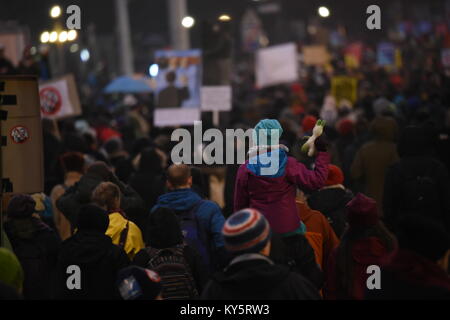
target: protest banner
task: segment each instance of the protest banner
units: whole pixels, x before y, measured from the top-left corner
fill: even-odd
[[[230,111],[232,106],[231,102],[232,96],[231,86],[203,86],[201,89],[201,111]]]
[[[396,63],[396,50],[395,46],[391,43],[385,42],[378,44],[377,51],[377,64],[380,66],[394,66]]]
[[[360,42],[356,42],[349,45],[345,48],[344,57],[346,67],[351,68],[357,68],[360,66],[361,58],[362,58],[363,44]]]
[[[40,107],[42,118],[59,119],[80,115],[82,111],[78,94],[74,78],[72,74],[71,74],[41,83],[39,86]]]
[[[263,88],[269,86],[292,82],[298,80],[298,68],[297,49],[295,43],[286,43],[288,44],[278,45],[258,50],[256,56],[256,86],[259,88]]]
[[[336,76],[332,78],[331,85],[331,90],[332,94],[335,98],[338,105],[344,99],[349,101],[354,104],[357,98],[357,79],[353,77],[343,76]]]
[[[305,46],[302,48],[303,56],[303,62],[307,65],[317,65],[319,66],[324,65],[328,63],[330,59],[330,56],[325,46],[321,45],[316,45],[312,46]]]
[[[196,49],[182,51],[168,50],[160,50],[155,53],[156,62],[159,66],[159,70],[157,75],[154,79],[155,112],[154,117],[154,126],[183,125],[193,124],[193,121],[200,120],[200,113],[201,101],[200,97],[201,75],[201,51]]]

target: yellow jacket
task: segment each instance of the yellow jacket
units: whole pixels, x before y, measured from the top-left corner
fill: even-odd
[[[125,244],[124,249],[131,261],[139,251],[145,247],[143,240],[141,231],[138,226],[129,220],[129,228]],[[105,234],[111,238],[113,243],[117,245],[119,244],[121,232],[123,231],[126,226],[128,220],[123,217],[119,212],[109,214],[109,225],[107,230]]]

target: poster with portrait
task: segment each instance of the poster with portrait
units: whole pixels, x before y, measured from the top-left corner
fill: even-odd
[[[201,99],[200,94],[202,65],[201,60],[201,50],[195,49],[182,51],[170,50],[160,50],[155,53],[155,59],[158,66],[158,72],[156,76],[153,80],[154,84],[155,109],[154,116],[154,122],[155,126],[165,126],[192,125],[194,121],[200,120],[200,113]]]

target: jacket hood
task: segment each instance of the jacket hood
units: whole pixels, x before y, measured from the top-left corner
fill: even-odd
[[[390,262],[393,256],[393,252],[389,252],[385,245],[383,244],[381,240],[375,237],[368,237],[360,240],[355,243],[352,248],[352,255],[354,260],[358,263],[364,265],[369,265],[373,264],[378,265],[384,265]]]
[[[288,153],[287,155],[288,148],[283,145],[279,145],[275,146],[260,146],[251,148],[249,152],[249,160],[246,166],[249,171],[258,176],[275,178],[280,177],[284,175],[288,159]],[[273,159],[278,159],[278,168],[273,169],[271,167]],[[263,171],[263,168],[267,168]]]
[[[196,193],[190,189],[180,189],[178,190],[172,191],[163,195],[159,196],[156,206],[151,210],[154,211],[157,207],[162,207],[169,208],[173,210],[178,211],[188,210],[194,206],[198,202],[201,200],[201,197]]]
[[[289,274],[289,269],[281,266],[271,264],[267,261],[258,259],[259,260],[250,260],[237,263],[231,266],[224,272],[222,272],[213,276],[214,279],[223,286],[233,288],[237,287],[245,291],[255,291],[255,287],[262,292],[272,289],[280,284]],[[264,282],[260,280],[264,278]]]
[[[387,269],[394,271],[403,280],[410,283],[414,283],[422,286],[439,287],[443,287],[450,291],[450,279],[446,273],[439,266],[428,259],[409,250],[401,249],[397,253],[392,262],[388,265]]]
[[[387,117],[382,116],[375,118],[372,122],[370,126],[370,132],[374,135],[375,139],[380,140],[393,142],[396,140],[398,132],[398,125],[394,119]]]
[[[61,261],[76,261],[80,263],[86,263],[86,264],[98,262],[103,260],[105,256],[109,254],[113,244],[111,238],[102,233],[89,231],[79,231],[72,237],[64,241],[62,245],[61,256]]]

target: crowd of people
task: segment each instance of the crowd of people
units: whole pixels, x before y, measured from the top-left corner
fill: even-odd
[[[232,165],[194,166],[171,163],[170,154],[174,143],[170,138],[173,128],[157,128],[152,125],[152,99],[140,96],[124,98],[121,106],[102,97],[93,100],[95,105],[84,108],[83,117],[58,121],[43,119],[45,187],[44,193],[32,195],[18,194],[9,199],[2,234],[5,248],[0,249],[0,297],[6,299],[114,299],[135,300],[208,299],[359,300],[386,299],[450,299],[449,257],[450,251],[450,69],[442,66],[439,55],[447,37],[410,37],[402,43],[403,67],[388,70],[377,65],[371,47],[367,46],[359,68],[346,68],[342,54],[335,52],[329,70],[318,67],[308,68],[296,83],[259,90],[254,88],[252,76],[238,67],[234,78],[233,109],[226,122],[228,128],[252,128],[259,134],[266,135],[268,143],[248,150],[246,162]],[[338,100],[330,93],[330,81],[334,75],[346,75],[358,79],[358,92],[356,101]],[[315,141],[315,152],[311,157],[300,150],[319,119],[325,120],[324,134]],[[278,158],[279,168],[269,176],[262,173],[265,164],[258,160],[262,153]],[[367,286],[374,266],[380,269],[381,288]],[[203,129],[213,126],[205,115]]]

